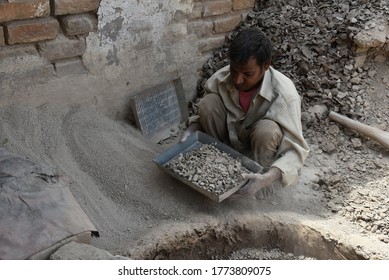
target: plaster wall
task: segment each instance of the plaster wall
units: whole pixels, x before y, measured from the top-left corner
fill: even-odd
[[[93,76],[102,78],[104,90],[100,96],[96,96],[95,101],[104,103],[105,107],[116,108],[123,112],[119,107],[128,106],[128,99],[138,92],[156,85],[181,77],[188,100],[195,95],[195,88],[198,77],[197,70],[204,61],[197,47],[197,36],[189,35],[187,29],[187,19],[179,17],[180,13],[188,15],[193,7],[192,1],[177,1],[173,0],[163,1],[111,1],[103,0],[98,12],[99,18],[99,25],[98,32],[87,37],[87,49],[83,57],[84,64]]]

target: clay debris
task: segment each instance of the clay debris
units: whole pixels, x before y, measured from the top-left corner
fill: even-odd
[[[357,224],[361,227],[360,232],[364,234],[374,233],[378,235],[379,240],[386,243],[389,243],[389,209],[388,186],[386,182],[377,180],[369,182],[364,186],[355,186],[351,188],[347,187],[339,175],[334,175],[332,176],[323,177],[327,179],[319,182],[326,193],[325,194],[328,200],[328,206],[332,212],[337,213]]]
[[[241,175],[243,173],[253,173],[244,167],[239,159],[235,159],[226,153],[218,149],[216,143],[214,144],[205,144],[185,154],[181,154],[175,159],[167,163],[166,167],[179,176],[201,188],[214,194],[220,195],[233,188],[241,185],[245,181]]]
[[[205,82],[215,72],[228,64],[228,51],[229,43],[239,30],[246,27],[258,27],[271,38],[274,48],[273,67],[292,79],[302,97],[302,122],[304,135],[311,149],[307,164],[319,168],[318,179],[312,188],[323,191],[330,211],[360,226],[361,233],[378,235],[382,242],[389,243],[388,178],[387,157],[383,149],[357,133],[339,126],[328,120],[327,116],[330,111],[338,112],[351,118],[387,131],[389,127],[389,113],[387,105],[389,85],[389,73],[387,60],[389,56],[389,2],[380,0],[325,0],[321,1],[293,0],[283,0],[277,1],[264,0],[258,1],[253,11],[249,13],[246,20],[226,37],[226,43],[204,64],[198,86],[199,97],[203,95]],[[194,105],[192,111],[197,112]]]
[[[317,115],[311,107],[320,104],[325,113],[332,110],[363,121],[370,107],[366,97],[369,93],[366,86],[368,81],[376,75],[377,69],[364,64],[370,55],[375,61],[384,61],[389,52],[389,6],[388,1],[377,0],[373,1],[330,0],[318,1],[294,0],[268,1],[258,1],[253,11],[249,13],[245,21],[226,37],[226,41],[223,47],[219,50],[204,64],[198,86],[198,92],[201,97],[204,92],[204,85],[208,78],[218,70],[228,64],[228,48],[230,42],[242,28],[251,27],[257,27],[270,37],[274,45],[273,66],[278,70],[293,80],[298,91],[303,97],[303,106],[307,114],[303,115],[305,124],[312,125],[316,118],[323,119],[326,115]]]

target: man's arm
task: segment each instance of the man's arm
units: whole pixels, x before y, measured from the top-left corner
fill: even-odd
[[[185,142],[188,137],[195,132],[201,130],[201,126],[199,122],[194,122],[196,123],[191,123],[187,128],[182,135],[180,142]]]

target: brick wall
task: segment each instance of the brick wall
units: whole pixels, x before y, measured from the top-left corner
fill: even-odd
[[[198,75],[204,64],[212,56],[212,52],[222,46],[225,41],[225,36],[237,26],[254,7],[256,0],[141,0],[0,0],[0,107],[9,104],[30,104],[36,106],[48,102],[67,104],[86,104],[98,107],[108,114],[125,116],[130,96],[149,88],[181,77],[187,101],[194,100],[197,94]]]
[[[53,65],[55,69],[73,68],[70,72],[79,71],[83,71],[83,66],[80,58],[83,54],[85,50],[85,38],[88,33],[97,29],[97,18],[96,13],[101,0],[0,0],[0,58],[13,57],[21,55],[25,52],[32,53],[36,50],[36,54],[49,60]]]
[[[63,69],[62,63],[68,67],[72,65],[78,69],[72,71],[82,71],[83,67],[81,58],[85,50],[85,38],[88,33],[97,29],[97,17],[96,13],[99,7],[100,0],[0,0],[0,58],[17,56],[26,51],[30,53],[35,49],[42,58],[48,59],[55,69],[59,68]],[[225,35],[237,26],[254,6],[256,0],[193,0],[193,8],[188,17],[188,35],[197,35],[199,51],[205,55],[209,52],[222,46],[225,40]]]
[[[188,27],[188,33],[196,34],[199,41],[199,50],[204,53],[205,53],[218,48],[222,46],[225,41],[225,35],[229,32],[235,29],[238,24],[243,20],[244,20],[248,12],[252,10],[256,1],[254,0],[196,0],[193,9],[189,16]]]

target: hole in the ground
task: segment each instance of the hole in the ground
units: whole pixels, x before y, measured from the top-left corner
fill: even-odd
[[[245,248],[256,249],[275,250],[280,253],[276,259],[281,259],[291,254],[308,258],[327,260],[348,259],[366,259],[350,246],[336,240],[327,233],[323,235],[320,231],[309,226],[296,222],[282,222],[265,216],[261,217],[241,217],[233,221],[219,222],[208,222],[200,224],[171,225],[165,229],[161,229],[144,239],[131,249],[129,254],[132,259],[163,259],[167,260],[224,259],[231,257],[231,254]]]

